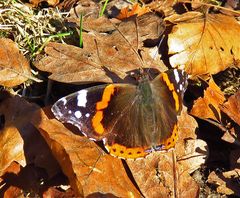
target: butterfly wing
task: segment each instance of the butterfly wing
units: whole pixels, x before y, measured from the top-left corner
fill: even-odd
[[[112,155],[124,158],[135,158],[142,157],[148,154],[144,151],[149,147],[149,142],[143,130],[141,130],[145,124],[142,118],[149,114],[148,110],[144,110],[141,106],[141,100],[139,100],[137,87],[135,85],[123,84],[112,84],[108,85],[98,86],[79,91],[61,99],[53,105],[52,110],[56,118],[63,122],[70,123],[78,127],[84,135],[94,140],[102,140],[103,138],[106,147]]]
[[[183,70],[173,69],[175,70],[169,70],[166,72],[162,73],[154,79],[151,83],[152,93],[154,97],[154,102],[156,109],[156,131],[158,131],[155,138],[160,142],[155,142],[155,144],[160,145],[162,144],[164,149],[169,149],[175,146],[177,138],[177,117],[180,113],[182,109],[182,106],[184,93],[187,87],[187,80],[188,76]]]
[[[93,87],[86,89],[81,90],[62,98],[55,103],[52,107],[52,111],[57,119],[63,122],[72,124],[79,128],[82,133],[91,139],[96,140],[101,140],[105,138],[112,132],[112,128],[116,122],[122,118],[122,114],[127,114],[126,110],[134,99],[135,98],[136,86],[132,85],[116,84],[112,84],[108,85],[102,85]]]

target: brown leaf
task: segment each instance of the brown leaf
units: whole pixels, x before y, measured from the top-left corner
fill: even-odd
[[[105,82],[120,81],[119,78],[123,79],[127,76],[127,72],[138,69],[142,66],[141,62],[135,51],[133,49],[137,50],[139,45],[142,45],[142,41],[150,37],[152,39],[157,39],[161,30],[157,29],[160,25],[162,20],[155,20],[160,18],[153,14],[149,15],[144,15],[138,18],[137,18],[139,26],[139,40],[137,38],[135,22],[135,18],[127,22],[123,22],[118,26],[119,31],[116,30],[109,35],[96,33],[83,34],[83,49],[68,45],[54,43],[50,43],[45,49],[45,52],[49,55],[35,64],[38,69],[52,73],[49,78],[57,81],[71,83],[84,82]],[[161,61],[152,59],[150,54],[144,53],[148,50],[143,48],[144,63],[143,67],[148,67],[157,68],[162,71],[166,68]],[[134,31],[129,31],[130,29]],[[122,34],[119,33],[120,30]]]
[[[214,171],[210,173],[210,174],[208,177],[208,183],[215,185],[217,188],[217,192],[227,195],[234,195],[239,197],[240,195],[239,187],[239,183],[238,181],[240,173],[240,169],[236,169],[234,170],[218,173],[214,172]]]
[[[17,197],[21,198],[24,197],[21,189],[12,185],[7,184],[1,176],[0,181],[1,185],[0,192],[0,197]],[[3,174],[19,174],[20,170],[21,170],[21,166],[17,163],[16,162],[12,162],[4,172]],[[6,185],[3,185],[4,184]]]
[[[56,6],[59,2],[59,0],[29,0],[29,4],[30,2],[33,6],[37,7],[41,2],[45,2],[46,3],[47,2],[49,6]]]
[[[193,13],[193,19],[185,22],[180,22],[175,26],[173,28],[172,32],[169,36],[168,44],[169,46],[169,54],[174,54],[170,58],[170,64],[174,67],[179,66],[184,66],[187,73],[193,76],[198,76],[207,77],[204,75],[215,74],[224,70],[229,67],[233,64],[239,64],[240,56],[240,50],[239,46],[240,42],[240,38],[238,35],[240,30],[240,26],[237,22],[234,17],[225,16],[220,14],[207,14],[204,18],[203,14],[201,17],[194,17],[196,14],[196,12]],[[179,21],[185,16],[185,13],[180,17]],[[187,14],[189,19],[190,12]]]
[[[221,117],[220,110],[219,106],[223,103],[225,99],[224,95],[221,91],[219,87],[217,86],[213,80],[214,79],[210,79],[209,83],[209,87],[204,91],[204,96],[203,98],[201,97],[196,100],[191,110],[191,114],[197,117],[204,119],[212,119],[216,121],[221,121]]]
[[[77,197],[74,194],[73,190],[71,189],[66,190],[66,191],[58,187],[51,187],[48,189],[43,194],[43,198],[53,198],[51,197],[56,198],[54,197],[58,198],[57,197],[65,198],[69,198],[73,197],[71,198]]]
[[[42,118],[38,123],[34,117],[31,121],[35,127],[37,127],[45,139],[59,163],[63,171],[68,178],[72,188],[73,188],[77,196],[87,196],[93,194],[98,194],[99,197],[102,194],[108,194],[119,197],[140,197],[139,192],[135,188],[126,174],[123,166],[121,160],[104,154],[95,143],[89,140],[85,137],[73,134],[62,125],[59,121],[53,120],[49,120],[42,110],[34,116]]]
[[[18,85],[24,82],[30,78],[31,77],[31,73],[29,64],[26,58],[20,53],[16,43],[9,39],[4,38],[0,38],[0,85],[8,87],[13,87]]]
[[[76,3],[73,1],[80,1],[78,0],[74,0],[68,1],[70,0],[65,0],[65,1],[58,5],[61,7],[59,8],[64,7],[65,10],[71,8],[69,14],[72,17],[78,18],[79,20],[79,16],[82,14],[84,17],[84,19],[89,18],[99,18],[100,6],[98,1],[90,0],[81,0],[80,2]],[[70,7],[74,2],[75,6],[74,7]],[[110,3],[111,1],[107,2]]]
[[[161,13],[164,13],[164,16],[168,16],[173,14],[175,12],[173,8],[174,6],[177,2],[173,0],[169,0],[165,1],[152,1],[148,4],[145,5],[150,8],[150,10]]]
[[[135,161],[127,161],[128,164],[132,172],[134,178],[140,188],[141,191],[145,197],[169,197],[169,193],[170,194],[174,195],[175,192],[179,197],[197,197],[199,188],[196,182],[190,176],[187,171],[179,171],[185,168],[177,164],[174,166],[173,160],[171,152],[165,153],[154,152],[149,155],[144,159],[140,159]],[[174,184],[176,182],[177,186],[174,189]],[[176,178],[175,179],[174,174],[177,174]],[[189,185],[191,187],[189,190]]]
[[[33,115],[33,114],[39,107],[36,105],[31,104],[27,102],[22,98],[15,96],[16,97],[7,99],[1,103],[0,108],[0,113],[3,117],[4,115],[5,123],[4,127],[1,131],[0,136],[0,147],[2,148],[0,152],[0,175],[2,175],[7,167],[14,161],[18,162],[23,167],[27,164],[35,164],[35,166],[45,168],[50,177],[60,170],[48,147],[39,133],[29,122]]]
[[[221,110],[225,113],[234,121],[240,126],[240,90],[238,90],[238,92],[233,95],[229,98],[227,102],[226,102],[222,105],[220,107]]]
[[[133,5],[125,7],[120,10],[120,12],[116,18],[120,19],[120,20],[128,18],[134,15],[140,16],[151,11],[150,10],[148,7],[143,6],[141,7],[138,3],[134,3]]]

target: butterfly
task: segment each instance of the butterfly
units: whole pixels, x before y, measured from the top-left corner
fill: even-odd
[[[96,86],[81,90],[60,99],[52,107],[52,111],[57,119],[63,122],[70,123],[78,127],[81,132],[90,139],[96,141],[103,140],[105,147],[111,155],[122,158],[133,159],[144,157],[153,151],[167,150],[174,147],[177,139],[177,117],[181,111],[182,107],[184,92],[187,86],[187,74],[182,70],[174,69],[160,74],[154,79],[150,81],[147,75],[143,75],[140,79],[138,85],[124,84],[120,84],[116,83]]]

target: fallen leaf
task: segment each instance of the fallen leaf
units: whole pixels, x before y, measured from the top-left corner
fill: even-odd
[[[147,7],[154,12],[164,13],[164,16],[170,16],[176,11],[172,8],[174,8],[174,5],[178,2],[174,0],[167,0],[165,1],[151,1],[150,3],[146,4]]]
[[[172,32],[169,36],[168,43],[169,47],[170,61],[171,66],[174,67],[180,66],[185,68],[185,71],[193,77],[198,76],[205,78],[210,74],[215,74],[219,72],[224,70],[234,64],[238,66],[240,58],[240,47],[239,49],[240,38],[238,34],[240,30],[240,26],[234,17],[225,16],[220,14],[208,14],[204,16],[195,17],[191,20],[180,22],[172,28]],[[184,14],[178,17],[181,19],[186,15]],[[195,16],[197,12],[193,12],[193,16]],[[190,17],[190,12],[188,12],[187,16]]]
[[[140,67],[153,68],[158,69],[162,71],[166,69],[165,65],[159,60],[153,60],[147,49],[142,49],[143,57],[145,58],[143,66],[141,59],[137,56],[136,52],[143,44],[142,42],[147,39],[157,39],[161,30],[160,26],[161,22],[160,20],[156,21],[156,16],[151,14],[152,15],[144,15],[137,18],[139,26],[139,40],[137,36],[135,18],[127,22],[123,22],[118,26],[119,32],[117,29],[109,35],[97,33],[87,33],[83,34],[83,49],[69,45],[54,43],[49,43],[45,49],[48,56],[35,63],[35,64],[38,69],[52,73],[49,78],[57,81],[69,83],[90,82],[118,82],[122,80],[128,75],[130,71],[138,70]],[[129,31],[129,29],[136,30],[134,31]]]
[[[226,114],[235,122],[240,126],[240,90],[238,90],[237,93],[236,93],[230,97],[229,97],[228,101],[224,103],[221,106],[220,104],[220,109]]]
[[[51,187],[44,192],[43,194],[43,198],[54,197],[52,198],[56,197],[69,198],[73,197],[71,198],[77,197],[74,194],[73,190],[71,189],[66,190],[66,191],[62,189],[57,186],[58,187]]]
[[[60,2],[57,6],[60,10],[68,11],[72,8],[73,8],[75,4],[78,4],[76,3],[80,0],[64,0]],[[82,3],[84,1],[81,1],[81,5]],[[76,5],[75,9],[77,7]]]
[[[120,10],[120,12],[116,18],[120,19],[121,20],[128,18],[134,15],[140,16],[151,11],[150,10],[148,7],[143,6],[141,7],[138,3],[134,3],[133,5],[125,7]]]
[[[154,153],[149,154],[146,158],[135,161],[127,161],[129,167],[132,172],[133,176],[141,191],[145,197],[169,197],[169,195],[176,195],[180,197],[197,197],[199,188],[196,182],[190,176],[187,171],[179,171],[185,169],[181,165],[180,168],[178,163],[175,164],[172,156],[172,152],[162,153],[152,152]],[[191,187],[189,190],[189,185]]]
[[[75,6],[70,9],[69,14],[71,18],[78,18],[79,20],[79,16],[82,14],[84,17],[84,19],[89,18],[99,18],[99,14],[100,10],[99,2],[98,1],[90,0],[80,0],[82,1],[77,0],[79,2],[77,2]],[[65,1],[59,4],[60,8],[62,7],[60,6],[64,6],[64,9],[66,9],[70,8],[71,5],[73,5],[73,2],[69,1],[70,0],[65,0]],[[72,1],[76,1],[76,0],[72,0]],[[112,1],[108,2],[109,3]]]
[[[16,197],[23,198],[24,196],[22,190],[20,188],[15,186],[8,183],[2,178],[0,178],[1,187],[0,188],[0,197]],[[3,174],[17,174],[19,173],[21,169],[21,165],[15,162],[12,162],[4,172]]]
[[[55,119],[51,120],[45,115],[43,111],[38,111],[31,121],[35,127],[37,127],[52,150],[53,154],[58,161],[65,175],[68,177],[69,181],[77,196],[84,196],[84,197],[96,194],[99,196],[106,194],[118,197],[140,197],[140,195],[128,177],[122,164],[121,160],[105,154],[96,144],[85,137],[75,135],[65,128],[64,125]],[[41,118],[38,123],[37,118]]]
[[[4,38],[0,38],[0,85],[8,87],[13,87],[21,84],[30,78],[31,76],[30,66],[27,60],[20,52],[18,48],[16,43],[9,39]]]
[[[219,106],[223,103],[225,99],[224,95],[221,91],[219,87],[217,86],[213,80],[214,79],[210,79],[209,83],[209,87],[204,91],[204,96],[199,98],[195,101],[193,106],[190,112],[191,114],[202,119],[212,119],[219,122],[221,121],[221,115]]]
[[[43,2],[48,3],[49,6],[56,6],[59,2],[59,0],[29,0],[29,4],[30,2],[33,6],[38,7],[39,5],[39,4]]]
[[[238,197],[240,196],[239,185],[239,181],[238,183],[240,172],[239,168],[234,170],[218,173],[214,172],[214,171],[209,174],[207,182],[217,187],[217,192],[227,195],[234,195]]]
[[[59,171],[59,167],[52,155],[50,150],[44,140],[36,129],[31,125],[29,121],[32,117],[34,112],[39,108],[37,105],[31,104],[27,102],[22,98],[15,96],[15,97],[7,99],[1,103],[0,108],[0,113],[4,118],[5,122],[4,127],[1,131],[0,136],[0,147],[2,148],[0,152],[0,176],[4,174],[4,172],[9,165],[14,161],[19,163],[23,167],[30,163],[35,164],[35,166],[44,168],[48,173],[50,178],[54,175]]]

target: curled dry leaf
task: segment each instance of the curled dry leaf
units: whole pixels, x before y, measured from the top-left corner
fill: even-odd
[[[77,196],[85,196],[95,195],[100,196],[103,194],[107,194],[118,197],[140,197],[140,195],[128,177],[122,164],[121,160],[104,154],[96,144],[85,137],[75,135],[65,128],[63,124],[56,120],[49,120],[42,110],[35,114],[32,120],[33,125],[38,128],[44,138],[52,150],[53,154],[58,161],[65,175],[68,177],[69,181]],[[40,117],[39,122],[35,121]]]
[[[31,77],[31,73],[29,64],[27,60],[20,52],[18,48],[16,43],[9,39],[4,38],[0,38],[0,85],[8,87],[13,87],[18,85],[24,82],[30,78]]]
[[[240,196],[239,185],[239,181],[240,169],[235,169],[230,171],[218,173],[214,172],[214,171],[209,174],[208,179],[208,183],[209,183],[216,186],[217,188],[217,192],[222,194],[229,195],[234,195],[238,197]]]
[[[1,103],[0,108],[0,115],[4,116],[5,122],[3,129],[1,129],[0,138],[0,145],[1,149],[0,154],[0,175],[2,175],[7,167],[14,161],[18,162],[23,167],[27,164],[33,163],[37,167],[41,167],[45,169],[48,173],[50,177],[54,175],[59,171],[59,167],[56,162],[51,153],[47,145],[37,130],[30,124],[29,120],[32,118],[33,114],[39,107],[36,105],[31,104],[27,102],[22,98],[15,96],[16,97],[7,99]]]
[[[172,56],[170,58],[170,63],[173,67],[180,66],[184,66],[187,73],[193,76],[200,76],[205,77],[210,74],[215,74],[219,72],[224,70],[234,64],[239,64],[240,60],[240,37],[238,36],[240,31],[240,26],[237,22],[234,17],[225,16],[220,14],[206,14],[208,15],[192,18],[194,19],[183,22],[179,22],[176,26],[174,26],[172,32],[169,36],[168,42],[169,48],[169,52]],[[179,21],[184,17],[185,13],[180,17]],[[187,18],[190,18],[190,11],[187,15]],[[194,12],[192,16],[196,16],[196,12]],[[174,22],[177,22],[176,18]]]
[[[225,113],[234,121],[240,126],[240,90],[238,90],[238,92],[233,95],[229,98],[227,102],[226,102],[222,105],[220,107],[221,110]]]
[[[196,136],[195,131],[197,124],[195,120],[190,116],[186,112],[186,108],[185,108],[181,115],[178,122],[179,128],[179,139],[177,143],[174,151],[164,152],[154,152],[150,154],[145,158],[134,161],[127,160],[127,162],[135,180],[141,191],[145,197],[169,197],[169,194],[177,193],[178,197],[197,197],[198,191],[199,189],[197,183],[193,180],[189,174],[192,170],[191,160],[187,161],[187,156],[192,155],[196,154],[196,150],[192,147],[188,153],[186,153],[185,141],[190,138],[193,142],[196,142]],[[175,166],[173,159],[172,152],[175,152],[177,159]],[[205,156],[206,160],[206,154],[201,154],[201,156]],[[174,189],[174,182],[177,185]],[[205,163],[202,160],[201,163]],[[191,186],[191,189],[188,187]]]
[[[128,18],[134,15],[140,16],[151,11],[150,10],[148,7],[142,6],[142,7],[137,3],[136,3],[130,6],[125,7],[120,10],[120,12],[116,18],[120,19],[120,20]]]
[[[209,83],[209,87],[204,91],[204,96],[203,98],[201,97],[196,100],[190,112],[193,115],[202,119],[212,119],[219,122],[220,120],[221,122],[221,115],[219,106],[223,103],[225,99],[224,95],[221,91],[219,87],[217,86],[213,80],[214,79],[210,79]]]
[[[137,51],[138,47],[139,46],[143,45],[142,41],[148,39],[157,39],[163,29],[161,26],[161,20],[156,20],[156,15],[151,14],[147,16],[144,15],[138,18],[137,18],[139,26],[139,41],[137,38],[135,18],[133,18],[127,22],[122,22],[119,26],[119,31],[115,30],[109,35],[96,33],[87,33],[83,34],[83,49],[68,45],[53,43],[51,43],[44,49],[48,56],[35,63],[36,67],[41,70],[51,72],[50,78],[57,81],[71,83],[84,82],[106,82],[119,81],[127,76],[127,72],[138,69],[142,66],[141,62],[133,48]],[[161,61],[152,59],[150,55],[143,54],[145,59],[143,67],[150,67],[160,69],[165,67]],[[88,26],[88,28],[93,28],[93,26]],[[130,29],[134,31],[129,31]]]

